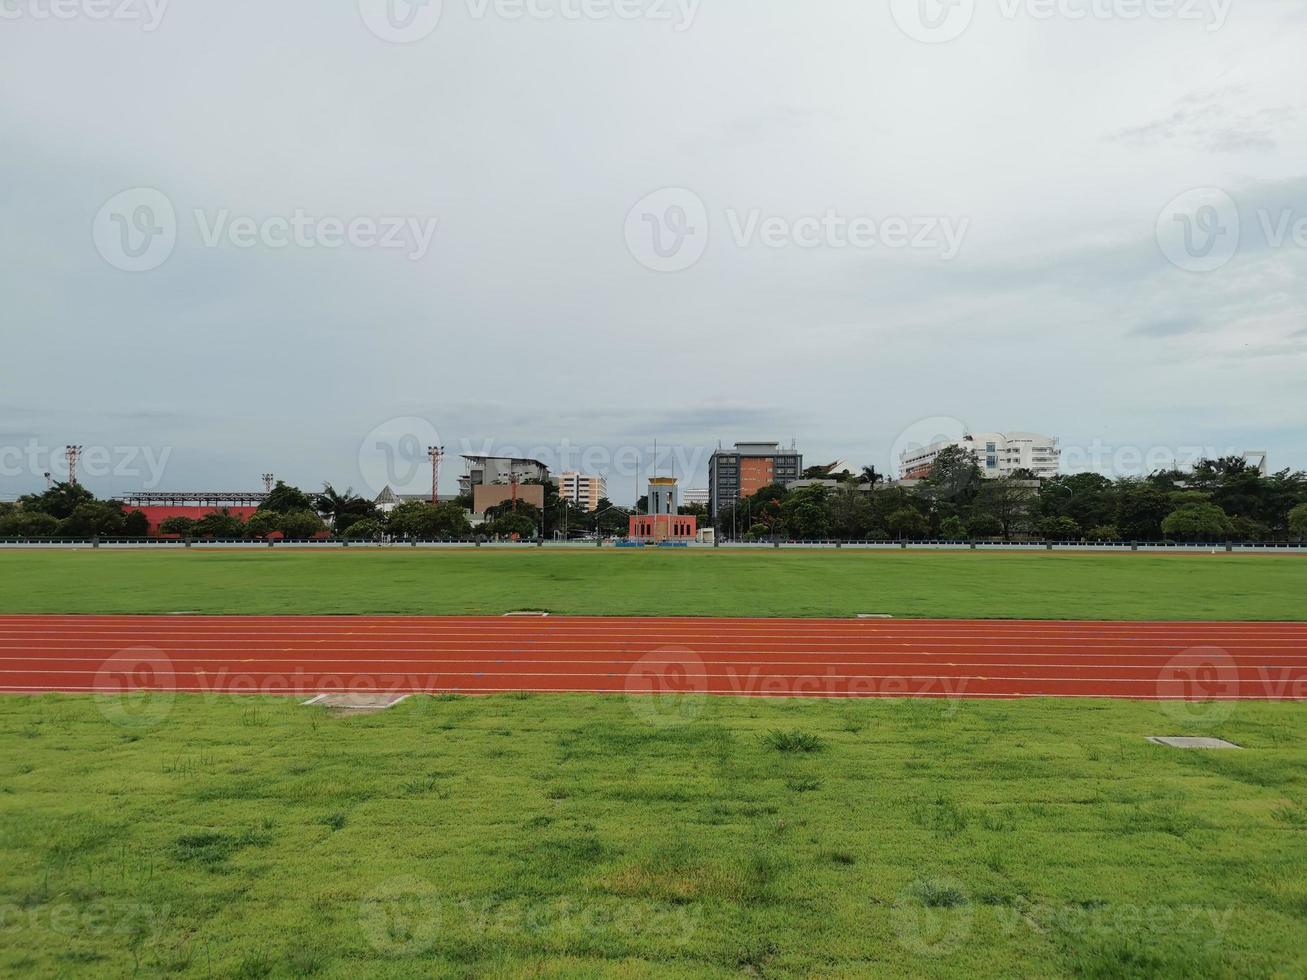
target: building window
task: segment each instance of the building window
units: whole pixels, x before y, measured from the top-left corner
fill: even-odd
[[[986,462],[987,468],[992,469],[997,467],[997,458],[994,456],[988,456]]]

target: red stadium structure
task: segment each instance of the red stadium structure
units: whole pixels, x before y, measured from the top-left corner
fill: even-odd
[[[268,494],[261,492],[203,492],[144,492],[126,495],[121,499],[124,512],[139,510],[144,513],[149,524],[147,534],[158,537],[160,524],[173,517],[183,517],[195,520],[224,510],[243,521],[248,521]]]

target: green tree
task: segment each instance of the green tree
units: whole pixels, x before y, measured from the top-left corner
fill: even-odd
[[[1036,524],[1036,531],[1042,537],[1048,540],[1062,541],[1074,539],[1080,536],[1081,528],[1075,520],[1068,516],[1042,517]]]
[[[309,511],[313,510],[313,502],[307,494],[297,488],[288,485],[278,479],[273,489],[258,507],[258,511],[269,511],[283,513]]]
[[[602,536],[607,537],[611,536],[618,537],[625,536],[629,530],[629,520],[631,513],[628,509],[613,504],[606,498],[600,498],[596,511],[588,516],[587,528],[598,532]]]
[[[910,507],[905,507],[891,513],[887,520],[887,525],[891,533],[899,539],[925,537],[929,531],[929,522],[919,511]]]
[[[33,511],[21,506],[0,517],[0,537],[24,537],[41,538],[53,536],[58,529],[60,522],[55,516],[41,511]]]
[[[372,541],[379,540],[385,535],[386,525],[380,520],[376,518],[365,518],[351,524],[343,536],[349,540],[368,540]]]
[[[866,538],[876,518],[867,491],[861,490],[858,484],[845,484],[838,488],[829,498],[827,502],[831,525],[831,532],[835,537],[845,540],[861,540]]]
[[[278,532],[281,516],[279,512],[267,510],[258,510],[249,517],[245,525],[245,534],[255,538],[266,538],[270,535]]]
[[[515,513],[510,511],[499,515],[492,520],[487,521],[483,528],[486,533],[496,536],[505,537],[511,537],[515,535],[523,539],[534,538],[538,532],[539,526],[531,518],[520,512]]]
[[[281,513],[276,527],[287,539],[307,539],[313,537],[326,529],[325,524],[314,510],[300,510]]]
[[[1009,539],[1028,528],[1032,509],[1036,499],[1035,491],[1024,482],[1009,476],[985,480],[976,498],[974,510],[978,513],[987,513],[997,520],[1004,538]]]
[[[1302,503],[1293,508],[1288,515],[1287,522],[1288,530],[1300,540],[1307,539],[1307,503]]]
[[[961,519],[955,515],[950,515],[941,521],[940,528],[941,536],[949,540],[965,540],[968,536],[967,528]]]
[[[872,464],[863,467],[858,475],[857,479],[860,484],[869,485],[873,486],[883,481],[883,477]]]
[[[48,489],[40,494],[21,497],[19,503],[25,510],[46,513],[60,520],[70,517],[75,509],[80,505],[95,502],[95,496],[83,486],[66,482],[56,482]]]
[[[246,533],[246,524],[238,516],[232,515],[229,509],[225,508],[209,513],[196,520],[190,530],[190,537],[201,537],[230,539],[243,538]]]
[[[1118,515],[1119,500],[1112,480],[1095,473],[1081,473],[1073,475],[1057,477],[1044,483],[1038,493],[1037,513],[1041,518],[1070,517],[1082,528],[1114,523]]]
[[[339,535],[343,534],[355,523],[376,516],[376,507],[374,502],[355,494],[352,487],[347,489],[344,493],[338,493],[330,483],[324,483],[322,492],[318,494],[314,502],[315,508],[319,514],[324,515],[335,533]]]
[[[111,503],[92,500],[78,504],[68,516],[59,523],[57,533],[64,537],[79,537],[112,536],[121,534],[125,523],[125,518],[119,505]]]
[[[983,539],[990,539],[1002,536],[1004,532],[1003,524],[998,517],[986,512],[975,513],[967,520],[966,525],[971,537]]]
[[[455,503],[447,502],[434,505],[423,501],[411,501],[400,505],[391,512],[388,522],[389,531],[393,536],[424,540],[452,538],[466,538],[471,536],[472,530],[465,511]]]
[[[181,516],[175,516],[166,519],[159,524],[159,533],[166,535],[175,535],[185,538],[191,537],[194,526],[197,522],[192,518]]]
[[[829,491],[825,486],[816,485],[799,489],[786,494],[779,502],[782,517],[789,534],[794,538],[811,540],[827,538],[830,533],[831,518],[827,503]]]
[[[1172,512],[1162,523],[1162,531],[1169,537],[1192,541],[1213,541],[1223,539],[1231,535],[1233,529],[1230,519],[1219,507],[1209,502],[1193,502],[1184,504]]]
[[[146,537],[149,532],[149,521],[147,515],[139,509],[135,509],[125,515],[123,530],[123,535],[131,537]]]
[[[1090,540],[1103,541],[1116,541],[1121,540],[1121,531],[1114,525],[1102,525],[1091,528],[1087,535]]]
[[[961,506],[967,505],[975,499],[980,490],[984,477],[974,452],[957,446],[947,446],[939,453],[931,466],[931,470],[924,482],[929,496]]]
[[[1153,482],[1135,479],[1127,479],[1117,482],[1116,489],[1118,500],[1118,518],[1116,523],[1126,540],[1159,540],[1162,535],[1161,525],[1172,509],[1165,491]]]

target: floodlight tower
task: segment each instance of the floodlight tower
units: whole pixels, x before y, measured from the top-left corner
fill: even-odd
[[[76,469],[78,460],[83,450],[83,446],[79,445],[66,445],[65,450],[65,458],[67,462],[68,472],[68,482],[72,485],[77,485]]]
[[[274,474],[270,473],[264,473],[261,477],[266,492],[271,492],[274,484]]]
[[[430,446],[428,449],[428,455],[431,461],[432,467],[432,478],[431,503],[434,505],[438,503],[438,485],[440,465],[444,455],[444,446]]]

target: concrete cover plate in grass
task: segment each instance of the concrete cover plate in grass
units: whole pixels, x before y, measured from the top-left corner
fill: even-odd
[[[401,694],[332,693],[334,694],[321,694],[302,703],[306,705],[311,705],[339,711],[362,712],[373,712],[386,710],[406,699],[409,695]]]
[[[1209,737],[1165,737],[1149,736],[1148,741],[1161,745],[1183,749],[1239,749],[1240,746],[1222,739]]]

